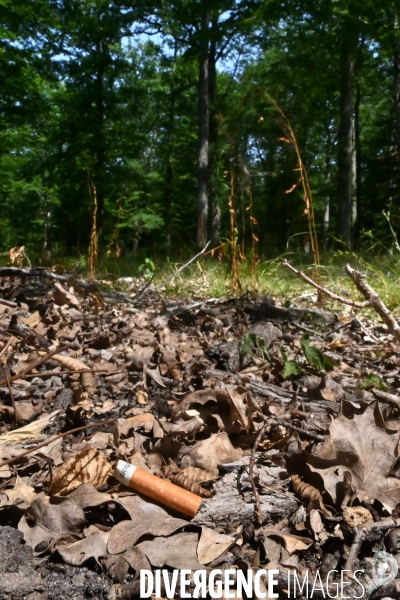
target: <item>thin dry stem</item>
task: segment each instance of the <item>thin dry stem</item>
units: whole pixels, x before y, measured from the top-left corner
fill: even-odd
[[[366,298],[367,304],[373,308],[387,326],[390,332],[400,344],[400,327],[378,294],[366,281],[364,275],[347,264],[345,267],[345,271],[351,279],[356,287],[363,295]]]
[[[341,303],[351,306],[355,308],[364,308],[370,304],[368,300],[361,302],[354,301],[343,297],[336,294],[332,292],[328,289],[320,285],[307,276],[304,272],[298,270],[294,267],[286,260],[282,264],[283,266],[288,268],[299,277],[319,291],[325,294],[334,300],[336,300]]]
[[[97,423],[91,423],[87,425],[79,427],[57,435],[50,438],[34,447],[29,449],[22,453],[6,461],[0,463],[0,467],[6,466],[13,463],[37,450],[50,444],[57,440],[66,436],[67,435],[76,433],[85,430],[89,428],[95,428],[106,425],[115,423],[118,419],[112,419],[104,421]]]
[[[260,499],[258,491],[254,481],[254,473],[255,457],[258,446],[266,430],[269,425],[269,422],[266,422],[261,429],[258,434],[253,446],[249,466],[249,472],[248,479],[252,487],[255,499],[257,517],[257,521],[260,525],[262,523],[262,519]]]

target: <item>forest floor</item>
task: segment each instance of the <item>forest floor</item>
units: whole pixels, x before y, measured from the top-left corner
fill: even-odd
[[[312,289],[296,283],[284,307],[281,282],[274,299],[251,289],[234,297],[211,297],[207,273],[200,274],[202,291],[187,284],[179,299],[161,289],[123,303],[121,296],[88,292],[42,277],[2,278],[0,288],[0,534],[0,598],[37,600],[94,598],[139,598],[140,569],[229,569],[240,570],[277,569],[279,596],[286,599],[292,573],[305,585],[303,596],[336,597],[345,569],[343,596],[369,598],[400,597],[400,579],[396,577],[400,560],[400,473],[399,468],[400,384],[400,349],[387,328],[371,312],[333,304],[318,306]],[[113,468],[119,458],[203,497],[199,512],[191,519],[136,493],[113,477]],[[138,281],[124,281],[125,293],[130,296]],[[338,287],[347,298],[351,288],[342,278]]]

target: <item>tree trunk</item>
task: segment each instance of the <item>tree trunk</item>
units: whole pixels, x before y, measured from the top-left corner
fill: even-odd
[[[329,190],[325,198],[325,202],[323,220],[323,247],[324,251],[327,251],[328,245],[328,241],[330,221],[330,196]],[[330,127],[328,122],[327,135],[327,144],[325,156],[325,180],[328,186],[331,180],[331,163],[332,147]]]
[[[209,149],[209,58],[208,50],[209,42],[209,24],[210,18],[206,6],[206,2],[203,0],[203,8],[201,28],[199,64],[199,94],[198,101],[199,135],[198,166],[198,173],[197,230],[196,235],[197,243],[200,247],[204,247],[207,241],[208,217],[208,171]]]
[[[398,205],[399,201],[399,192],[400,166],[399,162],[400,144],[400,28],[398,14],[395,8],[392,13],[393,23],[393,46],[394,88],[394,102],[395,124],[395,130],[392,136],[393,142],[390,147],[391,169],[391,174],[389,182],[389,198],[388,200],[389,208],[394,205]]]
[[[397,144],[400,151],[400,30],[398,14],[396,10],[394,10],[393,18],[394,18],[393,52],[394,74],[395,96],[395,114],[396,130]]]
[[[217,57],[216,56],[216,36],[218,24],[218,19],[214,16],[212,19],[212,24],[209,54],[209,100],[210,108],[209,131],[210,153],[209,161],[210,165],[209,171],[210,179],[210,189],[211,219],[211,240],[213,245],[217,245],[219,242],[221,223],[221,212],[218,195],[217,172],[217,152],[218,134],[217,121],[216,98],[217,75],[216,66]]]
[[[341,55],[340,110],[340,115],[338,163],[338,232],[347,246],[351,248],[352,238],[352,189],[353,167],[353,154],[354,124],[353,115],[354,93],[353,85],[354,69],[354,45],[350,39],[345,36],[342,44]]]
[[[173,64],[172,69],[172,77],[170,91],[169,116],[168,121],[167,149],[166,166],[164,193],[164,201],[166,221],[166,240],[167,254],[169,254],[172,238],[172,222],[173,204],[172,200],[173,172],[172,159],[174,140],[174,126],[176,107],[176,96],[175,75],[178,52],[178,43],[175,39]]]
[[[354,242],[358,242],[360,237],[361,227],[362,208],[361,197],[361,153],[360,130],[360,125],[359,118],[361,98],[361,87],[357,82],[354,117],[354,172],[355,192],[353,202],[353,230]]]
[[[102,231],[104,216],[104,183],[105,151],[104,127],[105,117],[104,94],[104,55],[105,49],[100,42],[96,47],[99,63],[95,81],[96,91],[96,96],[95,100],[96,108],[97,127],[96,150],[96,162],[94,172],[94,183],[96,188],[97,198],[97,221],[96,226],[98,238],[100,238]]]

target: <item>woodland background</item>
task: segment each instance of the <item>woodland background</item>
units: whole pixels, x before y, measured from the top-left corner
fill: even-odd
[[[396,245],[396,227],[400,220],[400,5],[398,1],[296,0],[113,0],[0,0],[0,251],[23,245],[46,265],[56,257],[86,257],[89,245],[92,253],[120,257],[140,252],[153,257],[182,257],[211,239],[214,246],[235,243],[240,253],[257,257],[278,255],[288,249],[308,251],[311,218],[320,247],[326,250],[374,247],[386,252]],[[303,184],[307,174],[314,201]],[[299,172],[298,152],[306,169]]]

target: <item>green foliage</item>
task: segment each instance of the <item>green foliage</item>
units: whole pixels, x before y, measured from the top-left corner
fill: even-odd
[[[335,361],[324,354],[316,347],[310,345],[310,337],[308,333],[305,333],[301,339],[301,348],[308,363],[312,366],[316,367],[320,371],[329,371],[333,369],[335,365]]]
[[[155,272],[155,265],[153,261],[150,258],[146,257],[143,264],[140,265],[138,269],[139,273],[140,274],[147,280],[151,279],[154,276]]]
[[[206,41],[201,26],[205,3],[192,0],[135,2],[96,0],[61,2],[37,0],[33,3],[0,1],[0,126],[2,141],[0,152],[0,250],[23,243],[39,254],[45,247],[58,253],[82,255],[87,247],[96,192],[100,252],[116,241],[122,257],[138,246],[168,254],[189,252],[193,247],[196,217],[198,142],[198,72],[200,48],[206,46],[210,59],[209,224],[221,212],[220,240],[229,239],[230,215],[235,214],[234,238],[241,258],[251,246],[252,256],[304,251],[307,246],[304,198],[297,183],[296,156],[285,140],[285,130],[266,97],[273,97],[288,117],[295,132],[313,191],[319,235],[337,246],[337,209],[338,139],[340,135],[340,55],[348,35],[355,37],[354,115],[358,120],[357,186],[353,186],[353,205],[360,204],[358,248],[361,252],[375,239],[375,252],[383,255],[396,245],[400,197],[397,183],[400,136],[399,85],[398,8],[394,2],[384,2],[377,7],[370,2],[309,3],[305,8],[290,0],[284,4],[271,0],[211,0],[207,4],[210,20]],[[312,349],[308,351],[312,366],[320,369],[323,360]],[[227,204],[233,176],[235,209]],[[323,226],[328,201],[331,220]]]
[[[359,389],[362,390],[368,389],[375,388],[382,391],[387,391],[388,389],[386,385],[385,385],[380,377],[372,373],[371,373],[364,382],[364,383],[360,385]]]
[[[267,350],[264,337],[251,332],[244,334],[240,351],[240,355],[243,357],[248,354],[251,354],[253,346],[260,349],[264,360],[270,361],[270,356]]]
[[[286,360],[284,363],[284,369],[283,367],[282,377],[285,379],[291,376],[297,376],[301,375],[302,372],[299,363],[294,360]]]

